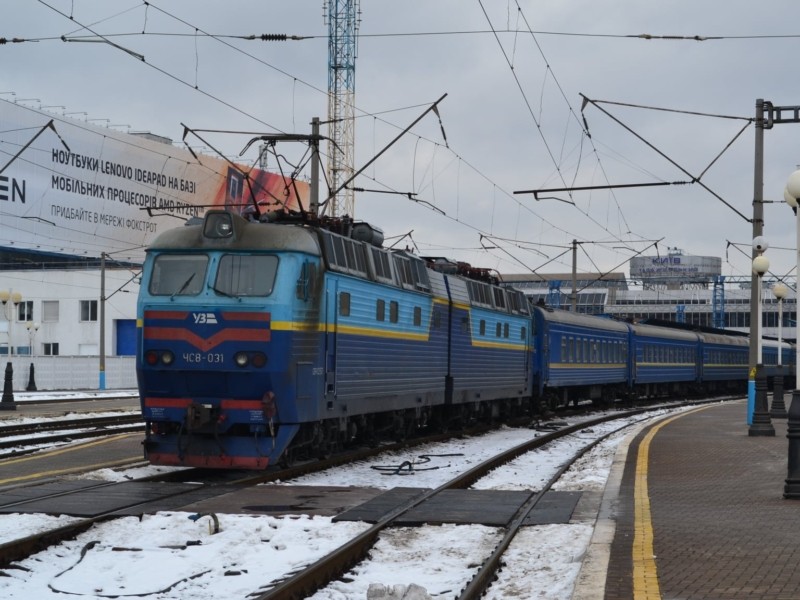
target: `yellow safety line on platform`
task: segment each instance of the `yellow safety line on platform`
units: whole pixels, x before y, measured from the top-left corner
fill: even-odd
[[[114,461],[63,469],[33,473],[28,475],[4,479],[0,479],[0,485],[44,477],[78,472],[103,468],[108,468],[142,460],[140,457],[133,459],[121,459]],[[0,468],[7,465],[36,460],[46,459],[56,455],[64,454],[70,452],[108,443],[136,435],[141,435],[136,433],[118,435],[87,443],[75,445],[70,447],[21,458],[5,460],[0,460]]]
[[[709,408],[701,407],[667,419],[652,428],[643,439],[638,450],[635,474],[634,501],[634,537],[632,551],[633,573],[633,592],[634,600],[661,600],[661,596],[654,553],[654,540],[647,477],[648,471],[650,443],[660,429],[675,420],[692,413]]]

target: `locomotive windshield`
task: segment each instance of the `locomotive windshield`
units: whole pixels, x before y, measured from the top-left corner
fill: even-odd
[[[278,265],[278,257],[269,255],[226,254],[220,260],[214,285],[214,291],[220,294],[228,296],[267,296],[272,293]]]
[[[170,296],[183,295],[191,296],[198,295],[202,289],[209,257],[203,254],[180,255],[176,254],[163,254],[156,257],[149,286],[150,293],[155,296],[164,295]]]

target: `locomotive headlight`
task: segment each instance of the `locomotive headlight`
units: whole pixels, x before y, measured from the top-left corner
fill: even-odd
[[[203,235],[208,238],[214,239],[218,239],[230,237],[233,233],[233,223],[231,214],[223,211],[214,211],[207,214],[205,220]]]
[[[251,361],[253,366],[257,368],[262,368],[267,363],[267,358],[265,354],[261,352],[255,352],[252,357]]]
[[[248,356],[245,352],[237,352],[234,357],[234,360],[237,366],[242,367],[246,367],[249,361]]]
[[[164,351],[161,356],[161,360],[164,365],[171,365],[174,361],[174,354],[170,351]]]

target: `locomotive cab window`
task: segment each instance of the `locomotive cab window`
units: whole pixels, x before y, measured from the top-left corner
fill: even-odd
[[[214,285],[214,291],[224,296],[267,296],[272,293],[278,266],[278,257],[269,255],[259,255],[225,254],[220,260]]]
[[[155,296],[191,296],[198,295],[202,289],[209,257],[204,254],[162,254],[155,258],[148,291]]]

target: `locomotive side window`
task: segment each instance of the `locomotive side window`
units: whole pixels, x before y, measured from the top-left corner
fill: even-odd
[[[496,286],[491,288],[493,294],[495,306],[499,309],[504,309],[505,311],[507,305],[506,301],[506,297],[505,290]]]
[[[307,300],[314,297],[316,293],[316,281],[317,275],[316,266],[314,263],[304,262],[301,268],[301,272],[296,285],[296,297],[301,300]]]
[[[376,321],[385,321],[385,301],[382,299],[378,299],[376,305]]]
[[[416,259],[410,260],[410,264],[415,286],[418,289],[426,291],[430,291],[430,283],[428,273],[424,262]]]
[[[496,337],[501,337],[502,327],[502,325],[499,321],[496,325]]]
[[[341,292],[339,295],[339,316],[350,316],[350,293],[346,292]]]
[[[392,283],[392,274],[390,264],[389,256],[386,252],[374,247],[370,247],[376,279],[384,283]]]
[[[399,276],[402,285],[405,287],[413,288],[414,282],[411,270],[411,267],[409,259],[398,255],[394,255],[395,268]]]
[[[508,338],[509,336],[509,324],[505,322],[504,327],[503,336],[504,338]]]
[[[485,335],[486,331],[486,324],[485,320],[481,320],[480,323],[480,332],[479,330],[480,335]]]
[[[272,293],[278,266],[278,257],[269,255],[225,254],[220,261],[214,286],[214,291],[225,296],[267,296]]]
[[[414,326],[421,326],[421,307],[414,307],[413,314],[413,322]]]
[[[522,327],[521,330],[521,339],[524,340],[526,339],[526,334],[527,332],[525,327]]]
[[[390,301],[390,322],[395,323],[399,322],[399,306],[397,301]]]
[[[174,254],[163,254],[156,257],[149,285],[149,291],[152,295],[181,296],[192,296],[197,295],[201,292],[205,278],[205,274],[208,262],[208,256],[201,254],[180,255]]]

